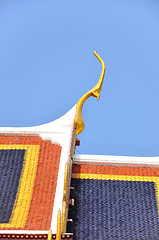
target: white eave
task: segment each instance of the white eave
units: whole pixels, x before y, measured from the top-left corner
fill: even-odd
[[[136,166],[147,167],[145,166],[152,167],[159,167],[159,158],[158,156],[154,157],[144,157],[126,156],[120,156],[102,155],[94,155],[80,154],[76,155],[78,154],[74,155],[74,164],[88,164],[103,165],[122,166]]]
[[[0,134],[21,134],[28,135],[26,134],[33,135],[37,135],[41,137],[41,138],[45,140],[49,140],[53,143],[62,145],[63,143],[63,137],[70,128],[71,127],[73,122],[74,122],[75,114],[76,110],[76,106],[75,106],[63,116],[49,123],[37,126],[27,127],[0,127]]]

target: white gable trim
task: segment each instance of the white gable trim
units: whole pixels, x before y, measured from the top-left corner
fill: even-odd
[[[75,155],[74,156],[74,164],[86,164],[105,165],[124,166],[144,166],[159,167],[159,158],[158,156],[154,157],[144,157],[126,156],[120,156],[102,155],[93,155],[81,154],[77,154]]]

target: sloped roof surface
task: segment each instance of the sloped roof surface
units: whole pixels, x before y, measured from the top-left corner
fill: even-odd
[[[40,137],[20,136],[1,136],[0,139],[0,230],[49,230],[51,225],[52,215],[57,179],[59,164],[61,153],[61,147],[48,141],[43,141]]]
[[[73,165],[73,171],[76,175],[76,179],[72,179],[72,185],[74,189],[71,197],[75,198],[75,206],[70,212],[70,217],[73,217],[74,223],[74,239],[82,240],[99,239],[117,240],[120,239],[128,240],[153,239],[159,239],[159,221],[158,214],[159,192],[159,168],[141,167],[118,167],[94,165]]]

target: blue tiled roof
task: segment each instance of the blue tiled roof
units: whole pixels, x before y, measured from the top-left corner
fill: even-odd
[[[19,184],[19,181],[21,174],[25,152],[25,150],[19,150],[13,149],[15,150],[0,150],[0,223],[9,223],[9,222],[13,208],[15,201],[18,188]]]
[[[158,210],[156,198],[155,186],[155,182],[107,180],[87,179],[72,179],[72,185],[74,186],[73,197],[75,200],[75,205],[73,210],[69,213],[74,221],[74,240],[101,240],[105,239],[110,240],[155,240],[159,239],[159,225]]]

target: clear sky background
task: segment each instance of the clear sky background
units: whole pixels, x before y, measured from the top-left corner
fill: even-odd
[[[105,62],[107,68],[99,102],[93,96],[84,104],[83,115],[85,122],[85,129],[79,136],[81,143],[77,153],[140,156],[159,156],[159,0],[82,0],[78,1],[70,0],[26,0],[22,1],[12,0],[0,0],[0,101],[1,105],[0,126],[33,126],[43,124],[54,120],[63,115],[75,105],[81,96],[93,87],[98,80],[101,72],[101,65],[92,53],[95,49]]]

